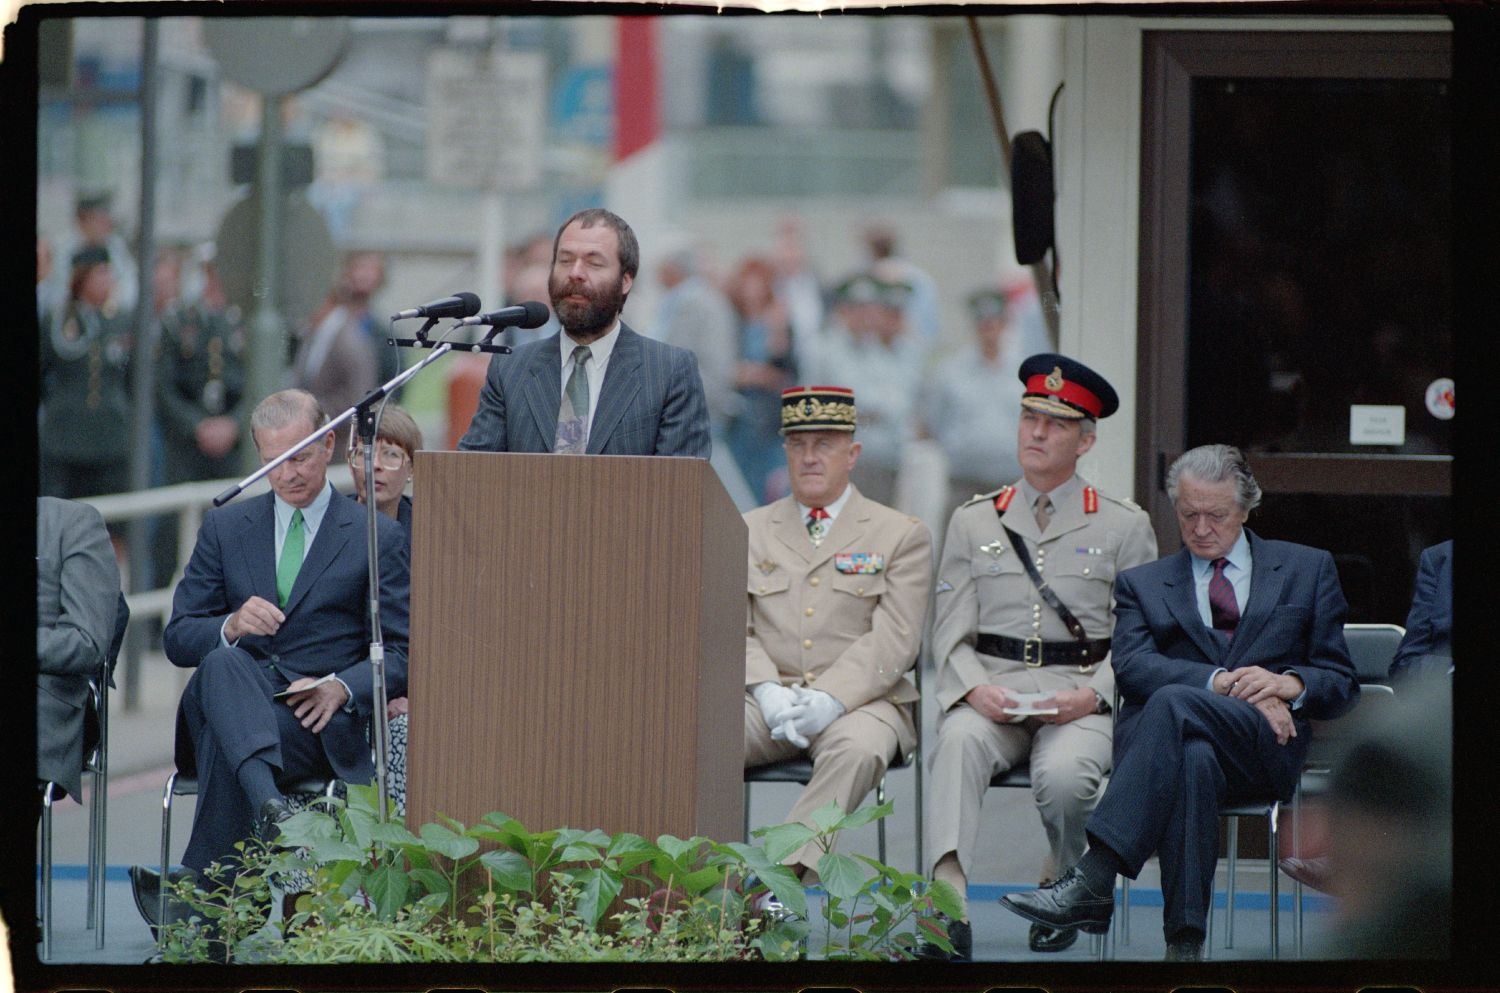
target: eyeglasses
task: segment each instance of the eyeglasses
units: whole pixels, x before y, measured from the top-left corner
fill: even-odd
[[[401,468],[408,457],[403,449],[393,446],[378,446],[375,455],[375,463],[377,467],[393,471]],[[362,445],[355,443],[348,448],[348,457],[350,462],[363,466],[363,452]]]

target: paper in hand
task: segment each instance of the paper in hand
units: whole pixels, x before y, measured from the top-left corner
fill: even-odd
[[[284,699],[295,693],[301,693],[315,688],[336,678],[335,674],[331,673],[318,678],[318,679],[307,685],[294,690],[289,687],[273,694],[273,699]]]
[[[1050,692],[1042,692],[1026,693],[1006,691],[1015,703],[1003,709],[1003,713],[1015,716],[1030,716],[1055,715],[1059,712],[1057,706],[1045,707],[1036,706],[1041,701],[1050,699],[1055,695]]]

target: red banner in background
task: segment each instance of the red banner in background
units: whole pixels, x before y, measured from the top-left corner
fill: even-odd
[[[617,17],[617,52],[614,81],[615,128],[614,133],[614,161],[620,162],[655,142],[660,134],[661,126],[658,93],[657,47],[657,19],[653,17],[627,17]]]

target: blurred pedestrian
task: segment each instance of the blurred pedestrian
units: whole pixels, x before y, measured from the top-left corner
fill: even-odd
[[[128,491],[131,418],[130,365],[134,336],[130,317],[111,301],[114,281],[109,251],[93,246],[79,250],[71,259],[67,300],[40,329],[40,491],[45,495],[73,498]]]
[[[922,431],[939,442],[949,462],[949,493],[944,518],[975,495],[991,491],[1021,474],[1016,443],[1023,388],[1016,374],[1023,358],[1012,313],[1005,295],[996,289],[981,289],[969,295],[966,306],[973,322],[974,340],[936,365],[923,384],[920,406]]]
[[[911,508],[898,506],[896,485],[906,441],[915,434],[913,426],[927,352],[926,343],[905,327],[905,306],[912,288],[905,283],[885,283],[868,273],[858,273],[836,288],[834,319],[817,342],[803,351],[808,365],[801,377],[810,384],[841,380],[861,395],[860,422],[863,450],[852,477],[858,488],[872,499],[909,513]]]
[[[753,255],[743,260],[731,275],[726,291],[738,318],[738,360],[733,379],[740,402],[728,429],[729,446],[757,502],[771,503],[790,492],[780,434],[781,391],[794,383],[797,372],[786,306],[775,293],[775,269],[767,259]]]
[[[245,331],[238,308],[227,304],[213,261],[202,248],[185,255],[175,255],[158,265],[157,288],[161,301],[156,374],[157,408],[164,446],[164,483],[169,484],[240,476],[237,452],[240,439],[240,413],[245,383],[244,354]],[[154,542],[157,585],[168,585],[177,565],[177,520],[167,517]],[[184,263],[199,270],[194,280],[202,286],[196,299],[188,299],[178,291],[184,281],[181,267]]]
[[[362,251],[349,254],[335,284],[303,332],[293,367],[293,384],[314,394],[323,409],[333,416],[348,410],[383,381],[381,363],[388,350],[377,345],[378,320],[371,310],[372,295],[384,285],[384,257],[378,253]]]
[[[864,229],[863,238],[869,261],[868,272],[883,283],[910,287],[902,306],[905,327],[929,343],[936,340],[941,330],[941,317],[936,284],[932,276],[899,253],[896,234],[892,228],[884,224],[873,224]]]
[[[53,248],[56,259],[70,259],[83,249],[91,247],[103,249],[109,256],[114,277],[110,292],[110,302],[119,310],[128,314],[133,312],[138,296],[138,269],[126,238],[117,231],[110,193],[92,190],[79,195],[75,202],[75,227],[58,237]],[[69,273],[61,269],[55,270],[43,289],[48,309],[56,310],[65,305],[69,295]]]
[[[772,260],[776,270],[776,292],[785,303],[794,341],[815,336],[822,330],[826,317],[826,296],[821,282],[809,259],[804,240],[801,219],[795,215],[788,214],[778,219],[772,253]]]

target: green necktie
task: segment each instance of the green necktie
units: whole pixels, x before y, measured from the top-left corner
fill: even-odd
[[[294,509],[289,529],[284,541],[282,552],[277,569],[277,590],[280,607],[285,608],[304,557],[305,535],[302,509]]]
[[[586,452],[589,408],[589,379],[585,365],[592,352],[588,346],[580,345],[575,347],[573,354],[574,367],[566,384],[562,397],[553,451],[558,454],[582,454]]]

